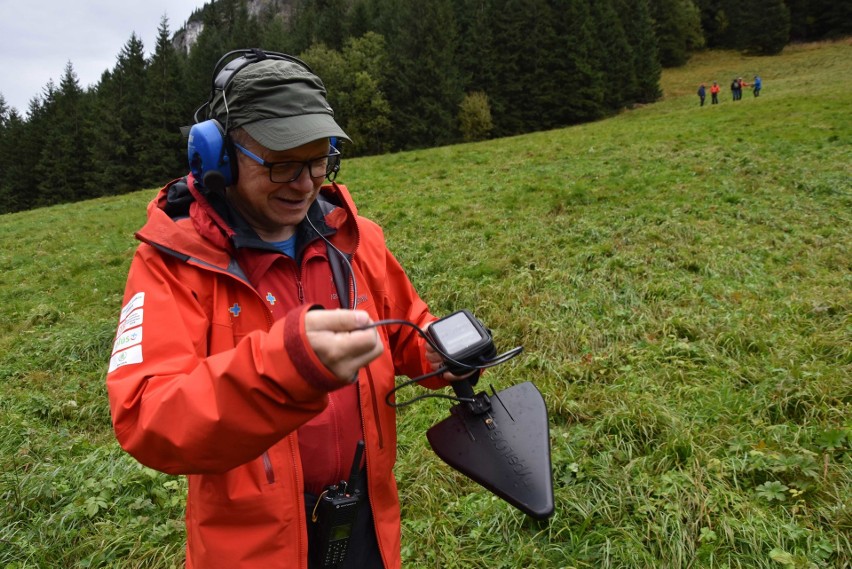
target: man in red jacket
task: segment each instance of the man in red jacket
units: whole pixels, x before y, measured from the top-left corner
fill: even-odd
[[[337,173],[340,153],[329,141],[349,139],[335,121],[322,82],[305,64],[291,57],[248,49],[224,68],[217,64],[213,92],[204,107],[207,121],[197,121],[190,135],[191,174],[167,184],[148,206],[148,221],[136,235],[141,242],[130,267],[107,383],[115,434],[122,447],[143,464],[166,473],[188,475],[186,566],[197,568],[305,568],[318,566],[318,522],[312,521],[317,500],[328,487],[348,478],[359,440],[365,443],[358,509],[342,567],[400,568],[400,506],[392,470],[396,456],[395,411],[385,401],[397,375],[420,376],[439,368],[440,359],[411,327],[396,325],[364,329],[368,323],[386,319],[405,320],[425,328],[434,318],[385,244],[381,228],[359,215],[345,186],[323,180]],[[436,387],[456,378],[446,374],[426,386]]]

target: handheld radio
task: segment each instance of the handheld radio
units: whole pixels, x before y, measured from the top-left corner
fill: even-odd
[[[315,540],[311,543],[310,554],[316,566],[326,569],[333,569],[343,562],[346,556],[355,518],[364,497],[359,489],[360,481],[360,465],[365,442],[361,440],[357,444],[349,481],[341,481],[339,485],[329,486],[320,496],[314,509],[311,520],[316,526]]]

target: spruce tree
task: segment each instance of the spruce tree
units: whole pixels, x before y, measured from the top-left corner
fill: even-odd
[[[561,31],[558,66],[552,71],[561,90],[561,103],[554,111],[556,124],[563,125],[574,124],[600,118],[604,113],[605,76],[594,53],[595,45],[592,21],[587,0],[551,0],[553,8],[554,26]]]
[[[704,46],[704,40],[701,28],[701,15],[699,10],[692,0],[651,0],[651,6],[658,43],[660,62],[665,67],[675,67],[684,65],[688,60],[692,52]]]
[[[370,31],[375,31],[372,18],[368,4],[366,0],[354,0],[352,5],[346,16],[343,29],[346,38],[358,38],[363,36]]]
[[[393,111],[393,147],[404,149],[429,147],[447,144],[456,139],[455,116],[463,91],[456,59],[458,35],[451,0],[437,0],[424,4],[402,0],[397,0],[388,3],[398,19],[397,25],[391,25],[385,36],[388,43],[389,69],[387,95]]]
[[[271,9],[267,9],[266,13],[261,18],[260,45],[266,50],[287,53],[296,53],[289,31],[289,26],[281,13],[273,13]]]
[[[616,7],[630,47],[633,72],[636,78],[635,91],[629,94],[628,101],[638,103],[649,103],[658,99],[661,95],[660,85],[661,67],[659,61],[656,37],[654,33],[648,0],[617,0]]]
[[[637,89],[637,78],[634,66],[634,58],[628,40],[627,34],[618,15],[614,4],[617,0],[598,0],[590,3],[593,21],[597,32],[594,36],[596,43],[595,53],[598,60],[596,66],[601,69],[605,77],[606,87],[603,93],[603,105],[606,111],[617,111],[628,104]]]
[[[36,169],[39,179],[39,206],[73,201],[87,197],[84,190],[84,177],[88,171],[86,147],[87,141],[84,130],[83,93],[70,60],[66,65],[58,90],[51,89],[44,108],[46,129],[45,136],[49,143],[42,148]]]
[[[31,143],[33,138],[29,130],[29,125],[13,107],[7,111],[4,121],[3,133],[0,137],[0,213],[5,213],[23,210],[31,206],[27,203],[34,193],[35,178],[31,166],[34,162],[33,157],[38,157],[38,148]]]
[[[116,83],[119,110],[124,140],[127,153],[121,164],[126,185],[122,184],[124,192],[139,189],[146,179],[147,165],[140,160],[142,145],[141,135],[143,128],[147,86],[146,76],[147,66],[142,42],[134,33],[119,54],[113,78]]]
[[[7,152],[9,149],[9,132],[13,109],[8,106],[4,96],[0,92],[0,213],[5,213],[11,211],[11,198],[9,194],[8,179],[8,166],[12,156],[11,152]]]
[[[742,9],[745,18],[742,27],[744,32],[743,47],[747,52],[763,55],[773,55],[781,52],[789,40],[790,32],[790,12],[783,0],[744,0]]]
[[[184,79],[186,84],[186,94],[184,112],[187,117],[192,117],[194,113],[202,103],[208,100],[212,87],[214,67],[222,56],[229,50],[226,36],[219,19],[218,11],[208,9],[203,14],[203,28],[187,57]],[[217,5],[210,3],[210,8]],[[206,117],[200,117],[201,121]]]
[[[167,17],[163,16],[159,25],[156,48],[148,64],[146,73],[147,81],[142,129],[140,135],[142,145],[138,159],[147,166],[142,181],[146,186],[160,184],[183,173],[187,167],[186,147],[180,132],[180,126],[188,123],[188,118],[182,113],[181,100],[182,85],[181,64],[179,55],[171,43]]]
[[[457,4],[456,19],[459,25],[459,33],[460,37],[458,59],[462,82],[467,93],[484,93],[490,99],[492,109],[495,103],[493,99],[498,89],[495,71],[499,63],[499,48],[496,44],[493,22],[493,0],[463,0]]]
[[[494,135],[498,137],[514,135],[529,130],[524,125],[525,118],[523,108],[530,86],[523,77],[530,71],[526,64],[534,55],[524,52],[526,46],[524,37],[527,32],[518,24],[514,10],[523,9],[522,3],[514,0],[493,0],[487,7],[490,11],[489,23],[492,30],[494,51],[493,56],[486,59],[492,63],[492,70],[482,72],[483,84],[494,82],[490,89],[485,90],[491,104]]]
[[[745,37],[742,26],[744,22],[745,17],[742,0],[718,0],[718,6],[717,19],[719,23],[719,47],[725,47],[731,49],[743,49],[745,46]]]
[[[92,132],[93,160],[100,165],[90,178],[90,193],[105,194],[122,193],[144,187],[148,165],[141,162],[143,116],[146,99],[146,64],[141,40],[133,33],[118,55],[116,65],[112,72],[104,72],[96,90],[94,108],[96,127]]]
[[[230,4],[230,10],[225,16],[225,20],[229,24],[229,44],[236,49],[259,47],[259,43],[261,36],[261,28],[256,18],[252,17],[249,13],[246,0],[227,0]]]
[[[25,210],[38,206],[39,200],[37,165],[43,149],[50,144],[47,135],[49,117],[42,97],[34,96],[30,100],[25,121],[15,113],[10,113],[7,136],[7,145],[3,150],[8,156],[6,179],[6,197],[13,211]],[[54,87],[52,79],[44,89],[45,98],[51,97]]]

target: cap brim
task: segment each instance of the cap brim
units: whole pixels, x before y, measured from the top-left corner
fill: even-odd
[[[319,139],[336,137],[351,142],[351,140],[329,114],[308,114],[295,116],[265,119],[241,125],[253,139],[269,150],[280,151],[295,148]]]

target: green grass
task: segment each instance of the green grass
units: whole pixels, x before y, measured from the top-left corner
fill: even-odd
[[[401,410],[398,476],[403,502],[403,554],[405,567],[585,568],[612,567],[849,567],[852,563],[852,205],[851,44],[847,41],[790,47],[778,57],[750,58],[733,53],[700,53],[685,67],[663,73],[664,100],[593,124],[499,140],[347,161],[340,180],[352,188],[362,213],[380,222],[395,253],[435,313],[471,308],[494,330],[499,350],[523,344],[524,354],[486,377],[498,389],[530,379],[543,391],[550,414],[556,512],[548,523],[534,522],[442,464],[429,449],[423,431],[447,414],[447,402],[430,401]],[[0,217],[0,567],[174,567],[183,563],[183,481],[142,468],[119,450],[112,436],[103,381],[127,267],[152,189],[140,193]],[[732,103],[726,89],[718,106],[698,108],[697,83],[757,74],[765,80],[762,96]]]

